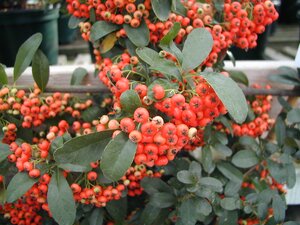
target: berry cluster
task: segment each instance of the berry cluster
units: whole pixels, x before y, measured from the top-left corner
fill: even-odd
[[[71,188],[74,194],[74,198],[76,201],[86,205],[91,204],[89,205],[93,205],[96,207],[105,207],[107,203],[108,202],[112,200],[117,200],[121,198],[122,191],[125,189],[125,185],[119,184],[115,187],[111,185],[105,187],[103,186],[97,185],[93,185],[93,187],[87,187],[83,188],[77,183],[73,183],[72,185],[71,183]],[[88,176],[88,180],[90,181],[94,181],[98,178],[97,177],[92,175],[98,175],[94,172],[89,172]]]
[[[242,3],[235,1],[227,0],[224,6],[224,19],[226,23],[227,21],[226,28],[230,31],[232,38],[233,44],[240,48],[245,49],[252,48],[256,47],[257,43],[257,34],[261,34],[265,31],[265,27],[275,21],[279,16],[271,0],[253,2],[251,1],[243,1]]]
[[[86,109],[92,105],[92,101],[89,99],[83,102],[79,102],[73,97],[69,93],[63,94],[58,92],[53,94],[49,96],[43,97],[40,96],[40,90],[37,88],[34,89],[33,93],[26,95],[24,90],[18,90],[15,88],[10,88],[5,87],[1,89],[0,97],[0,112],[4,112],[8,114],[12,115],[18,118],[22,121],[22,127],[27,128],[40,126],[46,119],[55,117],[63,113],[67,113],[76,118],[80,117],[81,111]]]
[[[145,165],[141,164],[140,165],[136,165],[129,168],[126,173],[121,179],[123,182],[123,183],[127,188],[127,195],[131,197],[137,196],[142,194],[143,190],[140,183],[143,178],[146,177],[156,177],[158,178],[162,176],[162,173],[160,172],[154,172],[151,170],[147,169]]]
[[[144,20],[150,32],[150,43],[157,44],[162,38],[173,26],[175,22],[180,23],[181,28],[175,39],[175,43],[179,44],[183,42],[186,36],[195,28],[204,27],[211,32],[214,42],[213,49],[203,64],[210,67],[216,63],[221,52],[233,45],[243,49],[247,49],[256,47],[258,34],[263,33],[266,26],[272,23],[278,18],[278,14],[275,9],[274,5],[270,0],[256,1],[247,0],[242,2],[229,0],[224,1],[224,13],[218,12],[213,1],[209,1],[206,3],[201,3],[195,0],[181,1],[182,6],[187,10],[185,14],[175,12],[171,12],[166,21],[160,21],[155,17],[150,0],[140,1],[114,0],[109,0],[104,3],[96,0],[92,0],[82,3],[78,0],[68,0],[67,10],[76,17],[91,18],[90,10],[94,8],[96,20],[105,21],[118,25],[128,24],[132,27],[136,28],[140,26],[141,22]],[[88,41],[90,36],[90,29],[92,24],[88,21],[79,25],[84,40]],[[128,38],[125,29],[120,27],[116,34],[116,38]]]
[[[42,225],[42,216],[39,215],[39,211],[42,209],[49,212],[48,204],[46,202],[47,197],[48,185],[50,181],[50,177],[48,174],[44,174],[41,178],[38,183],[33,185],[20,199],[13,203],[6,203],[2,206],[0,206],[0,214],[4,214],[4,218],[10,220],[11,224],[22,225]]]

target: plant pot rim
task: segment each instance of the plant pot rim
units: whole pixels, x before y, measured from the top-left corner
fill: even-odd
[[[55,8],[51,9],[15,9],[4,11],[0,11],[0,27],[3,26],[16,25],[32,23],[37,23],[51,20],[56,19],[59,17],[59,10],[58,8]]]

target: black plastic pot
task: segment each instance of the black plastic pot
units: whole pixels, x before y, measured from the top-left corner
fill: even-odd
[[[58,21],[58,28],[59,40],[59,44],[69,44],[75,41],[78,29],[70,29],[68,26],[68,22],[70,17],[71,16],[67,15],[60,14]]]
[[[41,46],[41,50],[45,53],[49,60],[50,64],[56,64],[58,57],[58,32],[57,21],[59,14],[59,9],[53,9],[51,10],[13,10],[5,12],[0,12],[0,62],[8,66],[13,66],[18,49],[23,42],[35,33],[40,32],[43,36],[43,40]]]

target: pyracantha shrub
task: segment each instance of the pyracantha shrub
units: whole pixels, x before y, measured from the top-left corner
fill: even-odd
[[[277,19],[278,15],[272,2],[263,0],[224,1],[162,0],[67,0],[67,9],[71,15],[70,26],[79,25],[83,40],[93,42],[98,77],[111,93],[111,98],[96,95],[78,96],[59,92],[48,95],[44,93],[49,76],[49,70],[44,54],[36,50],[41,42],[41,34],[32,35],[21,47],[17,56],[14,74],[15,82],[32,60],[32,70],[36,85],[31,92],[7,85],[4,67],[0,65],[1,81],[4,85],[0,91],[0,109],[3,134],[0,154],[1,224],[33,225],[48,224],[116,225],[201,224],[283,224],[286,206],[284,196],[287,187],[295,185],[295,172],[292,158],[298,149],[297,143],[286,134],[294,132],[300,120],[293,120],[293,124],[285,124],[285,115],[281,115],[275,124],[276,142],[262,137],[271,136],[274,120],[269,117],[272,96],[250,96],[247,100],[231,72],[223,69],[223,60],[229,47],[235,45],[246,50],[255,47],[258,35],[264,32],[265,27]],[[73,77],[71,83],[78,84],[85,73],[80,67],[74,74],[80,77]],[[253,88],[261,88],[258,84]]]

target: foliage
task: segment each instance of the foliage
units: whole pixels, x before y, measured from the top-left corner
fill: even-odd
[[[107,1],[75,1],[67,2],[67,9],[71,13],[70,26],[80,25],[83,39],[93,41],[99,78],[113,94],[112,98],[101,95],[76,96],[66,93],[45,94],[49,75],[49,65],[45,56],[38,49],[42,39],[39,34],[33,35],[22,45],[17,56],[14,72],[15,82],[32,62],[33,76],[36,84],[31,93],[9,85],[4,66],[0,65],[0,81],[4,85],[0,91],[1,100],[0,107],[3,135],[0,150],[0,199],[3,204],[0,208],[3,224],[30,224],[89,225],[110,225],[205,224],[283,224],[288,225],[294,222],[284,223],[286,205],[285,200],[286,186],[290,188],[295,184],[294,158],[299,156],[299,133],[300,113],[281,98],[280,102],[286,107],[275,121],[269,117],[272,96],[250,96],[247,100],[237,82],[249,86],[249,81],[242,72],[227,72],[222,66],[223,54],[232,43],[243,49],[254,47],[256,42],[251,36],[263,32],[264,26],[276,19],[278,15],[270,1],[256,2],[244,9],[245,5],[235,1],[224,4],[218,1],[210,3],[172,0],[151,0],[129,2],[121,0]],[[249,25],[248,30],[239,37],[233,34],[240,32],[238,22],[258,24],[257,13],[260,9],[265,11],[264,22],[254,30]],[[289,69],[283,68],[282,73],[271,79],[298,85],[298,77]],[[83,68],[77,68],[72,75],[71,85],[80,85],[87,73]],[[228,13],[243,14],[240,22],[228,17]],[[264,88],[254,84],[252,88]],[[274,131],[275,139],[270,139]]]

